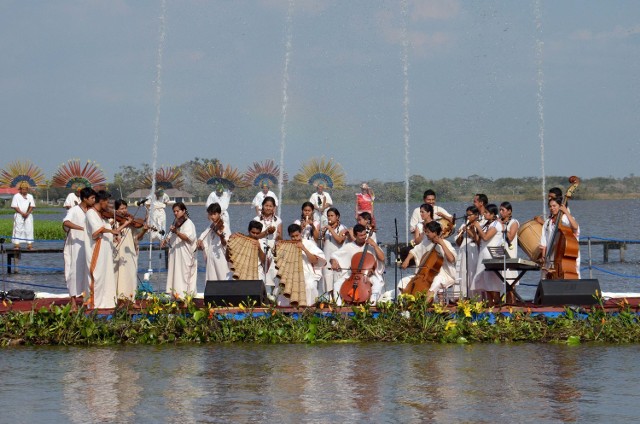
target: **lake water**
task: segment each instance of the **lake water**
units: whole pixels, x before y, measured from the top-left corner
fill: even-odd
[[[571,201],[571,210],[581,226],[581,239],[585,240],[588,236],[640,241],[640,228],[635,219],[635,213],[640,210],[640,200]],[[603,292],[640,292],[640,275],[640,245],[628,245],[624,263],[619,262],[619,251],[610,251],[610,263],[603,263],[602,246],[594,246],[592,250],[593,265],[606,271],[592,270],[591,277],[599,279]],[[62,269],[62,254],[39,255],[24,255],[20,265],[37,269],[23,269],[22,273],[6,276],[8,289],[17,287],[54,292],[66,291]],[[378,226],[378,240],[382,243],[395,244],[395,219],[397,222],[400,242],[406,242],[405,207],[404,203],[375,203]],[[230,205],[231,231],[246,232],[248,223],[254,216],[255,210],[250,205]],[[513,202],[514,216],[522,224],[533,217],[542,213],[542,203],[538,201]],[[533,298],[540,276],[538,272],[529,272],[522,280],[519,290],[524,299]],[[148,252],[141,252],[139,265],[143,271],[150,267],[156,269],[165,268],[164,252],[155,251],[152,255],[150,264]],[[188,205],[188,209],[199,233],[209,227],[204,206]],[[300,216],[300,207],[296,205],[284,205],[282,217],[285,224],[283,229]],[[353,204],[336,204],[342,215],[342,223],[348,226],[354,225]],[[442,202],[441,206],[445,207],[449,213],[462,217],[468,204],[460,202]],[[387,267],[385,290],[394,290],[396,275],[394,265]],[[151,282],[157,290],[164,290],[166,273],[157,272],[152,275]],[[582,268],[588,265],[589,252],[587,246],[581,246]],[[38,215],[35,219],[63,220],[63,211],[56,215]],[[198,291],[203,292],[205,284],[204,272],[199,272]],[[36,243],[40,246],[62,246],[62,242],[54,243]],[[167,208],[167,226],[172,222],[171,209]],[[20,285],[12,282],[42,285],[46,287]],[[583,278],[589,278],[589,270],[583,270]],[[398,269],[398,280],[402,275],[402,270]],[[418,205],[411,205],[410,212]],[[521,251],[519,257],[527,257]],[[135,212],[135,206],[130,211]]]
[[[430,344],[412,345],[380,344],[314,345],[235,345],[134,346],[95,348],[42,347],[5,349],[0,356],[0,370],[3,376],[0,388],[0,408],[3,422],[21,423],[42,422],[313,422],[322,423],[345,422],[537,422],[614,422],[635,421],[640,413],[636,384],[640,376],[637,346],[588,345],[578,346],[522,344],[461,346]]]

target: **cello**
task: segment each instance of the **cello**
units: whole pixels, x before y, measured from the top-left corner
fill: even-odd
[[[556,224],[545,257],[546,279],[554,280],[561,279],[577,279],[579,278],[576,266],[579,253],[579,244],[570,226],[562,225],[563,212],[559,210],[556,216]],[[571,184],[562,200],[562,206],[566,206],[567,199],[572,197],[573,193],[577,188],[580,182],[579,177],[572,176],[568,179]]]
[[[426,253],[420,263],[419,270],[416,274],[410,281],[407,286],[403,291],[403,293],[414,295],[420,292],[426,293],[430,288],[436,275],[438,274],[444,262],[444,258],[437,253],[435,245],[427,254]]]
[[[377,266],[377,260],[375,256],[368,251],[369,246],[368,242],[370,233],[368,232],[365,241],[365,246],[362,252],[355,253],[352,257],[351,262],[351,275],[342,284],[340,291],[340,295],[343,301],[347,304],[362,304],[368,302],[372,293],[372,284],[369,277],[375,270]]]

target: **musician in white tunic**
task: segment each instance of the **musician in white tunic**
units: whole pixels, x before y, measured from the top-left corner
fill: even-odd
[[[88,209],[86,213],[86,227],[87,236],[85,243],[90,280],[89,293],[87,304],[88,308],[114,308],[116,304],[116,289],[113,253],[113,234],[119,234],[121,230],[114,230],[108,220],[101,218],[101,213],[108,208],[108,199],[112,196],[104,190],[99,190],[96,195],[96,202],[93,208]]]
[[[424,241],[413,248],[403,263],[401,268],[406,269],[412,259],[417,263],[422,265],[433,250],[441,257],[443,258],[443,262],[437,274],[434,278],[427,294],[427,301],[432,301],[438,292],[451,286],[455,283],[457,276],[456,267],[456,256],[454,248],[449,241],[441,237],[442,231],[442,227],[437,221],[432,221],[424,225]],[[421,271],[417,269],[417,274]]]
[[[134,300],[137,288],[138,276],[138,264],[139,252],[138,243],[144,236],[148,228],[146,224],[139,228],[134,228],[133,224],[133,218],[128,212],[128,206],[125,200],[120,199],[115,201],[115,210],[125,218],[116,223],[116,227],[122,231],[120,237],[116,237],[115,244],[115,266],[117,294],[118,298],[125,298],[130,300]]]
[[[211,192],[207,200],[206,205],[207,207],[214,203],[218,203],[221,209],[221,216],[224,223],[225,233],[229,235],[231,234],[229,215],[228,210],[232,193],[230,190],[224,188],[223,184],[218,184],[215,190]]]
[[[471,285],[472,294],[479,294],[488,301],[490,306],[498,305],[500,302],[500,293],[504,291],[504,282],[494,271],[486,270],[482,260],[493,259],[488,248],[500,246],[503,244],[503,235],[504,227],[498,218],[498,207],[494,204],[488,204],[485,208],[484,217],[487,221],[483,226],[477,220],[473,223],[480,239],[480,243],[478,261],[475,275]]]
[[[35,207],[35,201],[33,197],[29,192],[29,182],[23,181],[18,184],[19,192],[12,197],[11,208],[15,210],[13,224],[13,229],[12,240],[15,249],[19,249],[21,243],[27,242],[27,249],[32,249],[32,245],[34,237],[33,222],[33,211]]]
[[[541,259],[545,260],[549,246],[552,242],[553,235],[556,227],[559,213],[563,213],[561,221],[564,226],[570,227],[575,238],[579,243],[580,231],[580,227],[576,220],[570,212],[569,208],[562,204],[563,198],[560,196],[554,198],[550,198],[548,202],[551,217],[545,220],[542,231],[540,243],[541,253]],[[575,272],[580,280],[580,263],[581,261],[579,248],[576,260],[576,269],[569,272]],[[551,263],[545,264],[545,266],[553,266],[553,261],[555,254],[555,246],[553,246],[553,250],[550,255]],[[547,274],[543,272],[543,278]]]
[[[260,215],[262,211],[262,205],[264,201],[267,197],[271,197],[275,205],[273,211],[274,215],[276,212],[277,214],[278,200],[275,194],[270,190],[269,185],[264,181],[261,186],[261,191],[258,192],[252,201],[252,205],[255,210],[257,215]]]
[[[266,258],[264,262],[265,276],[265,283],[268,295],[272,295],[276,285],[276,280],[277,271],[275,267],[275,262],[273,256],[273,251],[275,247],[275,242],[282,239],[282,220],[275,215],[276,200],[269,196],[264,198],[261,207],[261,214],[253,218],[253,220],[261,223],[263,227],[260,237],[261,247],[262,251],[266,253]]]
[[[83,185],[79,184],[75,186],[75,191],[72,192],[68,194],[63,204],[63,207],[68,210],[72,208],[72,207],[80,204],[82,199],[81,198],[81,191],[84,187]]]
[[[431,206],[433,210],[431,215],[432,219],[437,221],[446,220],[453,224],[453,219],[445,209],[437,205],[436,204],[436,194],[433,190],[429,189],[423,193],[423,203]],[[417,230],[419,231],[422,229],[420,225],[424,220],[420,213],[421,206],[414,209],[410,218],[409,231],[413,233]]]
[[[183,202],[178,202],[173,205],[174,222],[170,227],[170,231],[169,236],[162,241],[161,247],[168,245],[169,249],[168,253],[169,257],[166,288],[166,292],[180,298],[187,296],[192,296],[196,294],[197,272],[197,258],[196,254],[197,244],[197,235],[194,223],[189,217],[186,206]]]
[[[319,183],[316,187],[316,192],[310,196],[309,200],[314,206],[314,220],[320,222],[322,226],[327,225],[328,220],[327,213],[329,208],[333,206],[333,202],[331,197],[329,193],[323,190],[325,187],[323,183]]]
[[[326,225],[322,227],[320,243],[326,258],[328,258],[342,246],[345,240],[343,233],[347,228],[340,223],[340,213],[336,208],[332,207],[327,210],[327,215],[328,221]],[[327,293],[335,299],[338,295],[334,290],[334,284],[338,275],[328,267],[326,265],[323,269],[322,288],[319,288],[321,294]]]
[[[461,295],[465,298],[469,297],[471,284],[475,275],[477,268],[479,238],[473,222],[479,219],[479,212],[476,206],[469,206],[466,210],[467,221],[461,225],[456,235],[455,241],[458,247],[456,269],[461,282]]]
[[[150,241],[161,240],[166,228],[166,216],[165,207],[172,202],[163,189],[158,189],[155,194],[146,198],[151,201],[147,203],[147,207],[150,208],[150,226],[158,230],[157,231],[151,232]]]
[[[65,280],[71,299],[72,306],[75,307],[75,298],[89,294],[89,270],[87,266],[87,259],[85,245],[87,237],[87,233],[85,229],[86,221],[86,212],[95,205],[96,192],[90,188],[83,188],[80,193],[80,204],[72,206],[68,211],[63,221],[63,228],[66,233],[63,251],[65,270]]]
[[[293,222],[301,227],[301,235],[303,239],[312,240],[317,240],[319,237],[320,221],[315,219],[314,210],[314,205],[310,202],[307,201],[302,204],[301,218]]]
[[[330,260],[332,269],[339,274],[334,283],[334,293],[339,294],[343,283],[351,274],[352,259],[355,254],[363,252],[366,246],[368,246],[367,252],[373,254],[377,260],[376,269],[370,277],[372,285],[371,303],[374,303],[378,301],[384,287],[384,282],[383,277],[385,256],[383,251],[372,238],[367,236],[366,228],[360,224],[356,224],[353,228],[355,241],[346,243],[339,249],[331,255]],[[341,301],[339,298],[338,302],[340,305]]]
[[[206,265],[206,281],[229,280],[232,278],[233,274],[230,269],[226,256],[226,251],[227,241],[231,235],[222,217],[221,210],[221,206],[217,203],[213,203],[207,206],[208,219],[211,221],[210,227],[203,231],[198,240],[198,249],[202,250]]]

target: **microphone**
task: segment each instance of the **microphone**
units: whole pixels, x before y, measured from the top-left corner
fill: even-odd
[[[148,200],[148,198],[143,199],[145,200],[140,200],[136,202],[136,206],[138,206],[138,207],[145,204]]]

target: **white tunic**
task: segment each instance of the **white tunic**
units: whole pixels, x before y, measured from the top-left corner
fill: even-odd
[[[551,241],[555,227],[550,218],[547,218],[544,223],[541,236],[540,245],[546,248]],[[578,278],[580,278],[580,270],[581,256],[579,251],[578,256],[576,260],[576,273],[578,274]],[[562,224],[570,227],[570,222],[567,216],[563,214],[562,219]],[[580,228],[578,227],[577,231],[573,232],[578,242],[580,235]],[[554,252],[552,252],[547,254],[548,257],[554,258]]]
[[[209,228],[205,229],[198,239],[203,241],[203,255],[206,266],[206,281],[227,280],[231,280],[233,275],[225,256],[226,248],[222,243],[220,238],[217,233]],[[227,241],[231,235],[227,233],[227,228],[225,224],[224,234]]]
[[[277,208],[278,204],[278,200],[276,196],[273,192],[269,190],[266,195],[261,191],[258,192],[252,201],[252,205],[253,207],[257,207],[260,213],[262,210],[262,204],[265,198],[268,197],[272,197],[275,201],[275,205]]]
[[[137,232],[132,227],[126,227],[121,234],[120,242],[116,247],[115,268],[116,288],[118,298],[124,297],[133,300],[137,289],[138,255],[138,249],[134,238]]]
[[[493,271],[485,270],[485,266],[482,262],[486,259],[493,259],[487,247],[494,247],[501,246],[503,242],[503,226],[501,222],[494,220],[487,229],[487,231],[491,228],[495,228],[496,232],[492,238],[486,241],[481,240],[480,245],[476,273],[471,285],[471,290],[478,292],[484,291],[503,292],[504,290],[504,283],[498,275]]]
[[[14,215],[12,242],[15,244],[19,244],[25,242],[32,243],[34,238],[33,225],[33,216],[32,212],[26,219],[19,213],[17,211]],[[21,193],[17,193],[12,197],[11,208],[17,207],[21,212],[26,213],[31,205],[35,208],[35,202],[33,196],[28,192],[24,198]]]
[[[81,199],[73,192],[69,193],[64,202],[63,207],[68,208],[78,205],[81,203]]]
[[[265,285],[275,287],[276,285],[276,278],[277,272],[273,255],[273,250],[275,247],[275,241],[277,233],[277,229],[276,231],[259,240],[262,250],[267,252],[266,262],[266,266],[262,267],[267,271],[264,273]],[[257,221],[263,224],[263,232],[270,226],[274,226],[276,229],[282,224],[282,220],[278,217],[274,215],[268,218],[259,215],[259,216],[254,217],[253,221]]]
[[[323,283],[324,287],[320,289],[323,294],[334,290],[334,283],[339,275],[330,269],[328,265],[323,268]],[[323,247],[325,258],[331,258],[332,254],[338,250],[343,244],[338,245],[336,240],[332,236],[330,231],[328,231],[324,234]],[[344,225],[340,224],[335,231],[338,234],[347,229]]]
[[[100,217],[95,209],[91,208],[86,213],[86,227],[87,238],[85,241],[85,249],[87,257],[90,278],[89,305],[90,308],[114,308],[116,303],[116,289],[114,269],[113,248],[113,234],[102,232],[94,240],[93,235],[102,228],[112,229],[110,223]]]
[[[416,227],[419,224],[423,222],[423,221],[420,215],[420,207],[416,207],[413,211],[410,219],[409,230],[411,232],[415,231]],[[443,208],[437,205],[433,206],[433,210],[434,208],[433,215],[433,219],[436,220],[442,219],[437,214],[439,211],[445,215],[450,216],[448,212]]]
[[[513,225],[519,225],[519,222],[515,219],[510,219],[504,231],[503,235],[505,243],[505,249],[510,258],[518,258],[517,246],[518,248],[518,241],[517,230],[515,236],[509,245],[507,238],[507,234]],[[513,280],[517,278],[519,272],[515,270],[507,270],[505,275],[505,271],[501,272],[511,284]]]
[[[82,230],[70,229],[67,232],[64,244],[63,253],[65,268],[65,279],[70,296],[80,296],[84,292],[87,296],[89,293],[89,276],[85,246],[87,235],[86,228],[86,215],[84,210],[78,205],[69,208],[63,222],[68,221],[83,228]]]
[[[293,223],[300,225],[302,229],[301,233],[302,239],[310,240],[314,240],[313,231],[314,228],[319,230],[320,228],[320,222],[316,220],[313,221],[313,225],[307,225],[303,227],[302,227],[300,219],[296,219]]]
[[[446,258],[443,248],[439,244],[435,246],[435,250],[443,259],[443,263],[438,273],[435,277],[429,290],[434,293],[446,288],[454,284],[457,277],[456,264],[456,254],[451,244],[448,240],[443,240],[448,250],[454,255],[454,260],[450,263]],[[418,244],[408,253],[413,256],[416,263],[419,264],[426,258],[425,256],[433,249],[434,244],[425,238],[426,242]]]
[[[331,207],[333,203],[332,199],[329,193],[323,191],[322,195],[316,192],[310,196],[309,200],[314,206],[314,220],[321,222],[321,226],[327,225],[328,220],[327,215],[327,209]],[[321,214],[320,210],[321,208],[324,208]]]
[[[468,237],[465,230],[467,224],[462,224],[459,231],[463,231],[463,237],[461,245],[458,247],[456,268],[461,282],[461,293],[463,297],[468,297],[470,288],[477,269],[478,253],[478,246],[472,238]]]
[[[190,241],[184,241],[172,232],[169,237],[169,258],[166,289],[166,293],[171,293],[183,298],[187,295],[196,295],[197,271],[197,260],[196,249],[197,235],[195,226],[191,220],[187,219],[177,231],[187,236]]]
[[[151,196],[147,197],[151,200],[150,213],[150,226],[154,227],[158,230],[150,232],[150,240],[162,240],[163,236],[161,235],[160,231],[166,231],[166,213],[165,209],[166,205],[170,202],[170,199],[165,192],[160,199],[156,199],[155,196]]]

